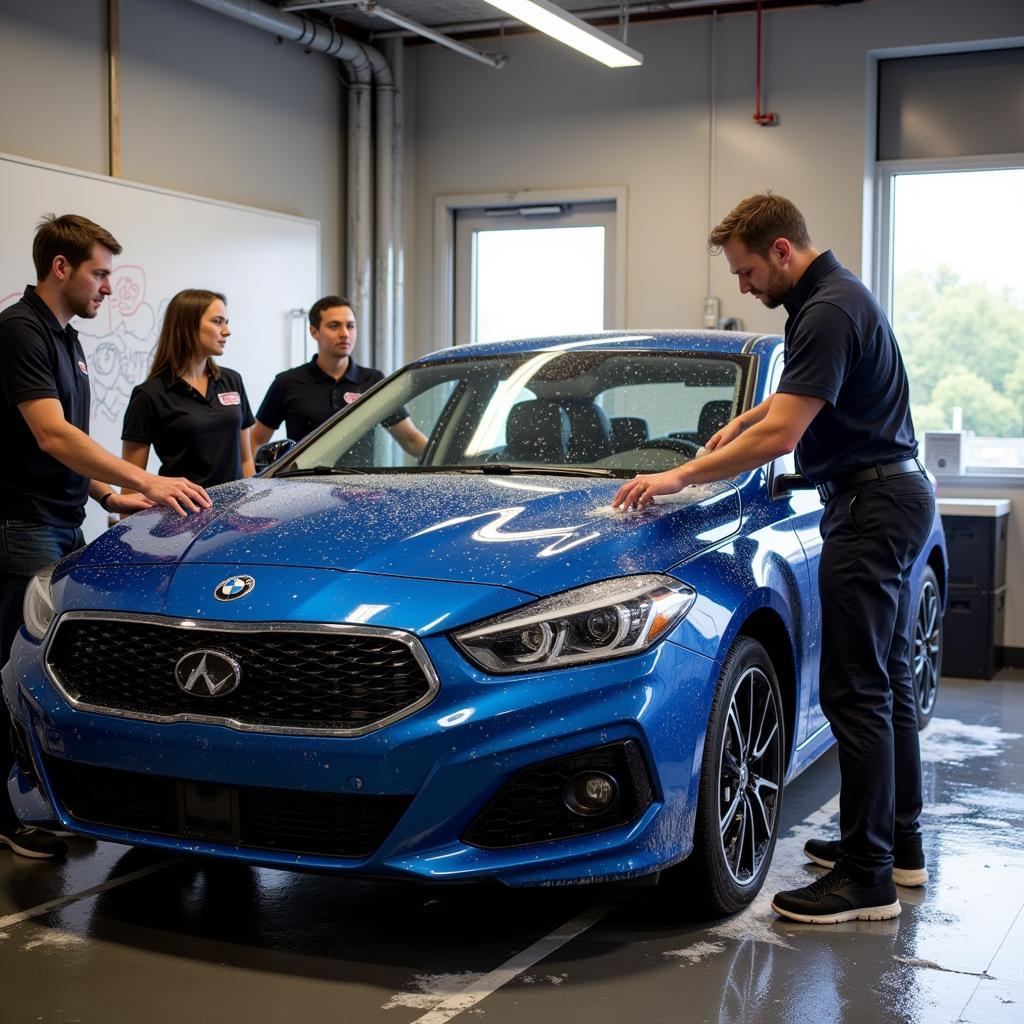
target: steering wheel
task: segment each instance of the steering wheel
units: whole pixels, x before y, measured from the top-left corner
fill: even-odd
[[[633,450],[653,449],[670,450],[695,458],[700,446],[693,442],[676,438],[666,437],[647,440]]]

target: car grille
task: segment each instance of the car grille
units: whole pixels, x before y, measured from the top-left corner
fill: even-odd
[[[200,721],[236,723],[242,728],[291,731],[366,732],[426,703],[432,695],[431,681],[408,643],[381,632],[338,632],[316,629],[305,631],[234,626],[224,629],[185,628],[131,619],[71,617],[61,622],[47,655],[49,667],[69,698],[78,704],[134,717],[164,718],[184,715]],[[234,691],[211,699],[183,691],[176,682],[175,665],[185,654],[205,647],[231,656],[241,665],[241,683]]]
[[[372,855],[389,835],[411,801],[411,797],[327,793],[201,783],[99,767],[48,757],[45,766],[58,803],[77,821],[131,831],[293,853],[363,859]]]
[[[635,820],[652,801],[652,789],[646,764],[638,744],[629,740],[588,750],[578,754],[545,762],[523,769],[508,782],[474,820],[462,837],[465,842],[483,848],[506,848],[594,833],[623,825]],[[569,809],[564,798],[565,788],[573,778],[584,772],[601,772],[612,776],[618,784],[618,797],[604,812],[593,816],[580,816]]]

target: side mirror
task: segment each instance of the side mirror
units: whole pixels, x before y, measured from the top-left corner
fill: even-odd
[[[265,443],[258,448],[254,455],[254,465],[257,473],[261,473],[285,454],[297,443],[289,438]]]

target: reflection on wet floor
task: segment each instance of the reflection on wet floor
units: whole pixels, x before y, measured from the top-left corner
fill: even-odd
[[[835,833],[837,770],[833,753],[794,782],[786,794],[784,828],[767,885],[750,909],[723,921],[699,920],[682,907],[665,906],[658,889],[513,891],[496,887],[426,888],[186,861],[109,844],[73,843],[73,857],[64,865],[35,864],[0,852],[0,1022],[135,1022],[275,1021],[440,1024],[478,1019],[505,1024],[594,1024],[599,1021],[825,1024],[1019,1024],[1024,1018],[1024,677],[1018,669],[990,683],[944,681],[937,716],[923,737],[926,849],[931,877],[926,889],[900,889],[903,914],[893,921],[823,927],[781,921],[767,907],[775,890],[806,882],[820,870],[803,861],[805,838]],[[51,902],[134,873],[131,879],[60,907]],[[569,921],[584,921],[579,930],[552,940]]]

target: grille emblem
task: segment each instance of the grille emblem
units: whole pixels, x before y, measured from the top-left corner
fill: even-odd
[[[175,666],[175,677],[179,688],[185,692],[202,697],[217,697],[227,695],[236,689],[241,681],[241,667],[235,659],[222,652],[209,649],[198,649],[190,652],[179,659]]]
[[[255,586],[255,579],[248,575],[238,575],[229,578],[218,584],[214,591],[215,599],[222,601],[229,601],[238,599],[245,596],[252,591]]]

